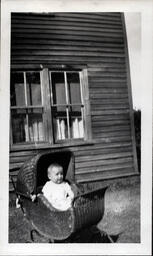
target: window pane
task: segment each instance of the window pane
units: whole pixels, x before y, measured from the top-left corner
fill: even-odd
[[[26,138],[25,130],[26,120],[26,115],[22,114],[17,114],[17,113],[12,115],[12,131],[13,143],[18,143],[25,142]]]
[[[80,111],[75,112],[71,112],[69,113],[70,117],[70,122],[71,134],[71,138],[83,138],[84,136],[84,128],[82,116],[81,109],[80,110]]]
[[[32,113],[34,114],[29,114],[29,140],[32,141],[36,142],[40,141],[44,141],[44,131],[43,127],[42,114],[36,113]]]
[[[21,106],[25,105],[25,99],[24,82],[24,76],[23,72],[21,73],[12,73],[11,76],[11,90],[10,88],[11,94],[11,106]]]
[[[65,90],[64,73],[62,72],[52,72],[51,75],[52,84],[53,98],[53,104],[59,104],[57,105],[66,104],[66,94]],[[62,107],[58,107],[58,111],[61,111],[62,109]]]
[[[53,113],[53,117],[54,131],[55,140],[61,140],[68,139],[68,129],[67,118],[66,111],[63,107],[63,111],[57,111],[57,108],[52,108],[54,109]]]
[[[75,104],[81,104],[81,97],[80,84],[79,73],[75,73],[77,72],[73,73],[67,73],[67,79],[69,94],[69,100],[72,105]],[[75,106],[71,107],[74,108],[71,110],[75,111],[79,111],[80,106]]]
[[[35,142],[44,141],[44,131],[42,115],[42,109],[27,109],[29,110],[23,109],[19,109],[17,110],[12,110],[12,129],[13,143],[30,142]]]
[[[27,94],[27,104],[30,105],[40,105],[42,104],[41,95],[41,89],[40,76],[40,72],[27,72],[26,75]]]

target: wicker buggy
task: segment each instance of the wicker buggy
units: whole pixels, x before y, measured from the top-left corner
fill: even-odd
[[[29,220],[33,227],[31,231],[31,236],[33,241],[33,232],[34,230],[42,236],[49,240],[49,242],[59,241],[66,241],[66,239],[70,239],[74,233],[77,233],[84,228],[96,225],[101,219],[104,213],[104,196],[106,189],[106,187],[98,189],[89,189],[87,184],[76,184],[74,174],[74,155],[70,151],[62,152],[50,152],[40,153],[34,157],[29,161],[22,166],[18,174],[16,186],[16,194],[20,199],[21,209],[23,210],[25,217]],[[55,209],[51,204],[44,196],[41,192],[41,189],[48,179],[47,174],[47,167],[54,162],[59,163],[63,168],[65,180],[67,180],[71,185],[75,195],[73,206],[69,209],[65,211],[60,211]],[[37,195],[36,201],[32,202],[30,198],[31,193]]]

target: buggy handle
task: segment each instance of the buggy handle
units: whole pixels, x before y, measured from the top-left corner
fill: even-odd
[[[30,200],[32,200],[34,202],[32,199],[30,192],[29,194],[25,194],[18,192],[20,193],[16,193],[16,195],[18,195]]]
[[[12,182],[15,193],[17,196],[17,193],[15,183],[12,176],[10,174],[10,178]]]
[[[31,194],[30,193],[24,194],[26,193],[17,192],[14,180],[13,181],[13,177],[10,176],[13,186],[15,193],[17,197],[20,196],[21,196],[27,199],[32,199],[30,200],[35,201],[35,198],[33,199]]]
[[[14,180],[12,176],[10,176],[13,186],[15,193],[17,197],[20,196],[24,196],[22,197],[29,198],[30,200],[30,195],[26,194],[28,195],[18,192],[17,192]]]

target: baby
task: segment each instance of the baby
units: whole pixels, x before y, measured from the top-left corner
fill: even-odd
[[[64,211],[71,207],[73,199],[74,199],[74,194],[70,186],[67,182],[63,181],[63,167],[55,162],[48,167],[48,175],[49,181],[47,182],[46,183],[43,188],[42,191],[44,195],[52,205],[54,207],[59,210],[60,210]]]

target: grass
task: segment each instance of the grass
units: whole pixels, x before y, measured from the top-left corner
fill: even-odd
[[[131,178],[132,177],[102,182],[102,185],[109,185],[105,195],[105,211],[104,215],[102,219],[98,225],[99,230],[105,231],[118,243],[140,243],[140,180],[138,176],[137,177]],[[11,194],[10,197],[9,222],[9,243],[25,243],[30,242],[30,232],[31,227],[27,220],[24,217],[20,209],[15,209],[15,199],[14,194]],[[79,242],[80,243],[88,242],[92,243],[109,242],[109,240],[104,235],[101,239],[97,230],[92,231],[89,229],[81,231],[71,242],[75,243]],[[48,242],[42,239],[37,242]]]
[[[140,188],[139,183],[134,183],[127,186],[125,185],[124,187],[120,185],[120,186],[112,188],[110,188],[110,191],[107,191],[105,199],[105,214],[103,219],[99,225],[99,228],[106,231],[110,234],[120,234],[117,242],[124,243],[139,243],[140,241]]]

